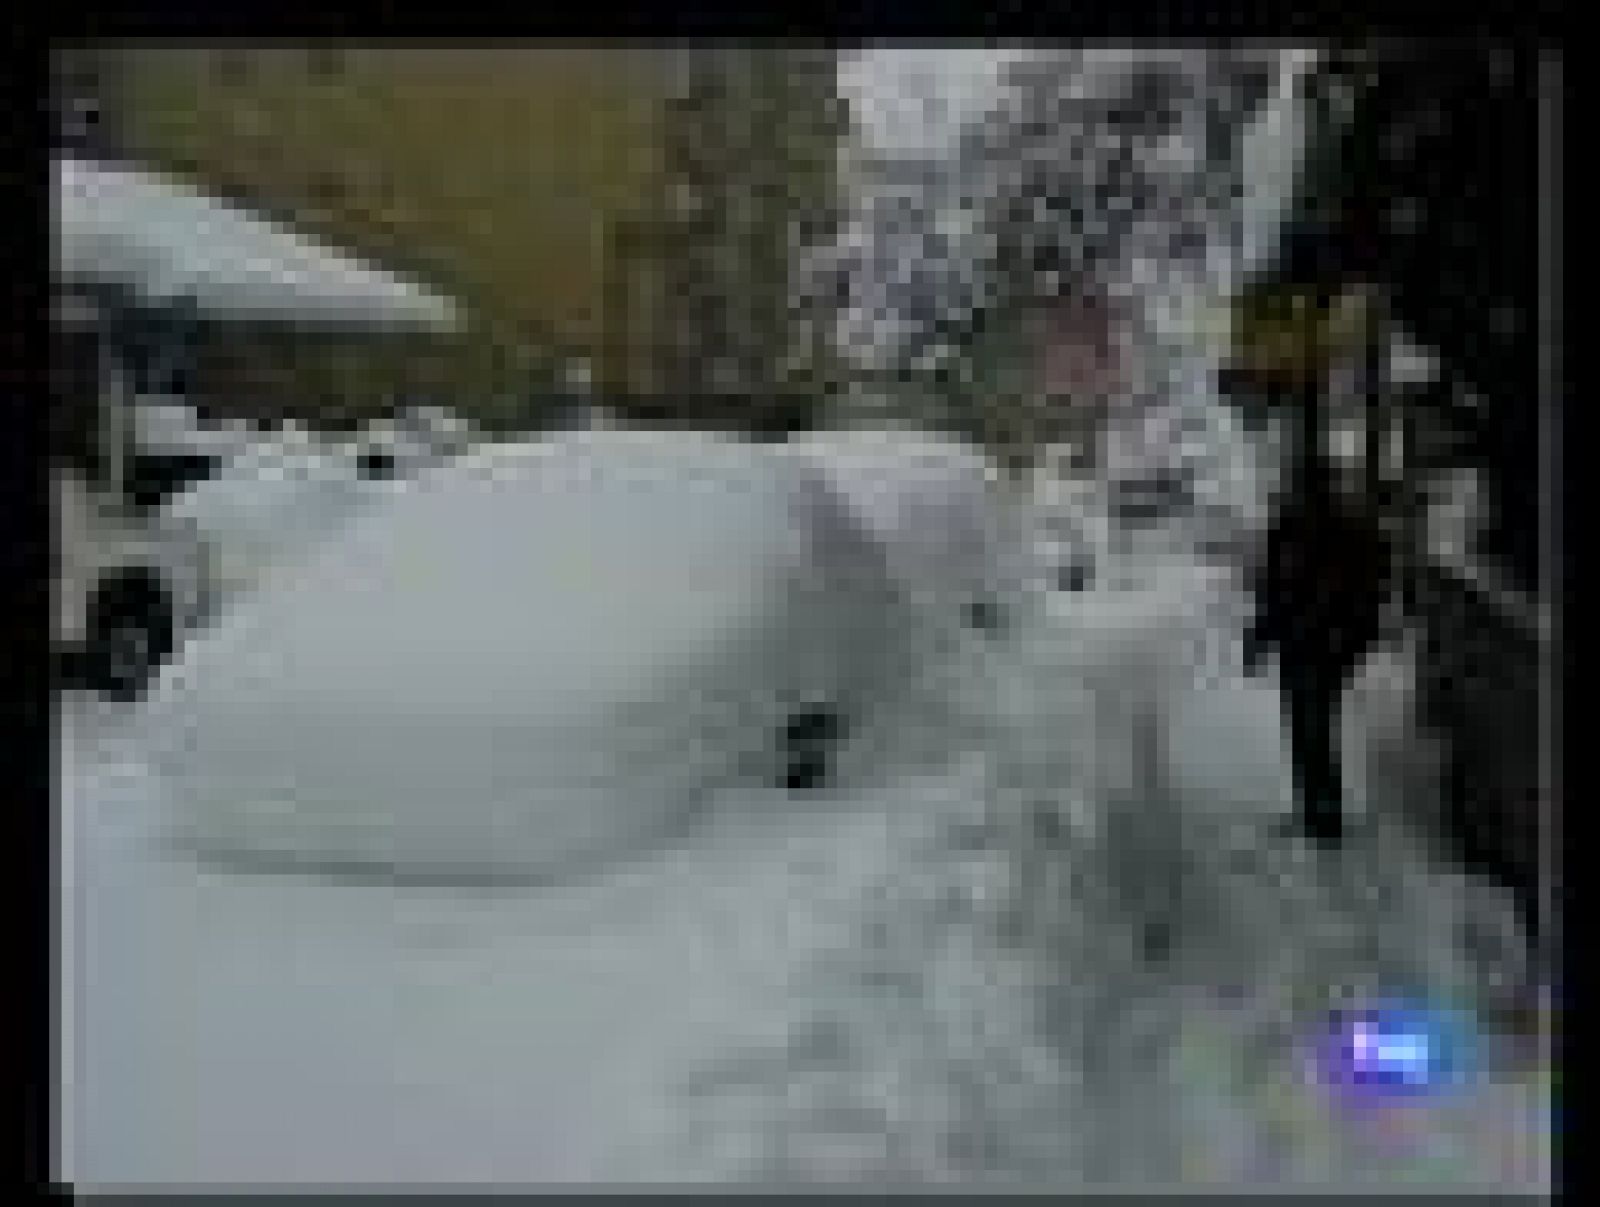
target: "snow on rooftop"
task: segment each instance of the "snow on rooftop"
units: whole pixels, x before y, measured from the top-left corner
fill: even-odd
[[[450,327],[459,319],[450,300],[169,178],[143,170],[66,158],[57,160],[53,207],[56,273],[67,282],[117,285],[154,304],[186,301],[214,317],[338,325]]]

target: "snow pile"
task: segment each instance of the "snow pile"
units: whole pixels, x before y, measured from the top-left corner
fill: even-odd
[[[830,486],[883,549],[895,578],[911,593],[925,599],[937,597],[953,609],[999,590],[1006,533],[997,516],[997,467],[977,449],[958,441],[917,432],[865,430],[818,433],[791,442],[784,447],[819,469]]]
[[[1487,1143],[1524,1123],[1537,1092],[1493,1076],[1409,1115],[1413,1141],[1384,1140],[1384,1121],[1342,1115],[1306,1069],[1307,1046],[1334,1006],[1399,992],[1485,1014],[1520,981],[1523,953],[1504,900],[1430,864],[1401,824],[1371,817],[1343,854],[1315,853],[1270,833],[1288,798],[1206,800],[1168,760],[1180,757],[1185,713],[1225,710],[1251,689],[1240,682],[1193,685],[1185,630],[1212,623],[1177,577],[1080,610],[1070,630],[1042,613],[987,675],[974,666],[971,708],[987,718],[988,740],[892,833],[879,881],[860,897],[855,937],[821,959],[797,1004],[790,1043],[719,1062],[696,1087],[700,1126],[722,1146],[722,1176],[786,1181],[1067,1184],[1493,1185],[1508,1178],[1504,1143]],[[1241,746],[1236,735],[1219,757],[1234,764],[1282,757]]]

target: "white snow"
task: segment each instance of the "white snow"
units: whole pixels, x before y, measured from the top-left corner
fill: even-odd
[[[249,442],[242,431],[202,423],[193,405],[178,396],[142,394],[133,400],[130,412],[134,423],[134,444],[142,452],[162,454],[199,454],[228,459],[246,452]]]
[[[720,1063],[700,1109],[722,1144],[745,1153],[744,1176],[813,1181],[1108,1183],[1123,1187],[1240,1184],[1310,1189],[1536,1184],[1541,1177],[1536,1085],[1492,1059],[1470,1089],[1398,1113],[1342,1116],[1325,1088],[1307,1079],[1306,1046],[1332,1006],[1387,991],[1478,1009],[1495,1000],[1519,969],[1520,945],[1507,934],[1505,902],[1428,863],[1403,823],[1407,801],[1388,795],[1412,786],[1394,772],[1404,680],[1378,664],[1353,694],[1346,765],[1367,810],[1347,854],[1326,859],[1268,836],[1288,802],[1274,688],[1218,661],[1202,681],[1185,646],[1227,590],[1194,565],[1176,565],[1079,604],[1071,625],[1045,625],[1022,639],[1027,656],[994,673],[989,754],[894,828],[882,875],[862,906],[855,938],[814,966],[790,1047],[735,1054]],[[1164,925],[1162,954],[1139,953],[1153,923]]]
[[[449,300],[203,193],[176,178],[124,166],[61,158],[54,164],[53,233],[56,274],[64,280],[101,282],[132,290],[141,300],[157,304],[189,302],[208,314],[226,318],[403,327],[450,328],[460,320],[456,307]]]
[[[1304,98],[1304,82],[1316,59],[1315,52],[1300,49],[1283,51],[1278,83],[1257,120],[1253,121],[1240,142],[1239,233],[1241,237],[1238,271],[1245,275],[1261,270],[1277,245],[1285,214],[1295,195],[1301,173],[1309,121]]]
[[[1493,1071],[1462,1091],[1385,1118],[1343,1117],[1303,1072],[1301,1042],[1327,1002],[1365,980],[1472,1002],[1482,985],[1452,927],[1473,913],[1457,881],[1432,869],[1391,825],[1359,841],[1345,863],[1316,862],[1262,838],[1285,799],[1272,684],[1220,673],[1202,686],[1185,679],[1181,627],[1200,624],[1195,597],[1227,588],[1174,564],[1145,583],[1081,602],[1072,622],[1033,640],[1053,661],[1041,676],[994,673],[970,699],[1001,718],[987,741],[956,740],[944,770],[819,799],[752,789],[721,794],[698,827],[601,873],[537,887],[353,883],[198,866],[161,846],[168,790],[141,764],[140,725],[69,710],[62,758],[68,865],[62,880],[70,954],[70,1173],[83,1183],[516,1185],[569,1181],[930,1181],[1356,1189],[1547,1185],[1548,1133],[1536,1079]],[[1161,817],[1181,830],[1117,826],[1074,760],[1090,744],[1108,759],[1128,734],[1079,732],[1080,669],[1129,692],[1114,666],[1129,657],[1148,671],[1135,703],[1167,690],[1171,765]],[[1167,962],[1141,960],[1133,943],[1147,898],[1121,893],[1111,869],[1148,876],[1163,866],[1183,877],[1187,913]],[[1019,786],[1079,806],[1068,844],[1049,846],[1005,818],[1004,803]],[[1357,736],[1400,706],[1393,677],[1373,672],[1351,714]],[[1005,911],[1021,899],[1034,906],[1023,931]]]
[[[163,507],[164,514],[197,530],[210,548],[212,584],[220,599],[231,600],[260,586],[275,565],[297,559],[336,532],[364,506],[389,497],[395,489],[388,483],[362,480],[350,451],[335,449],[307,433],[291,431],[276,438],[252,441],[229,458],[215,473],[176,496]]]
[[[1504,903],[1429,864],[1402,823],[1429,780],[1408,725],[1404,650],[1379,658],[1353,692],[1346,716],[1346,766],[1361,821],[1347,856],[1329,861],[1266,838],[1288,795],[1272,680],[1241,677],[1233,644],[1241,602],[1227,573],[1180,557],[1128,554],[1081,595],[1030,595],[1011,650],[968,645],[956,655],[939,765],[803,798],[737,785],[708,798],[696,823],[544,885],[320,879],[193,862],[165,845],[175,790],[146,765],[165,704],[133,719],[69,710],[62,758],[68,987],[70,1171],[81,1182],[472,1185],[614,1181],[985,1182],[1372,1189],[1547,1185],[1549,1090],[1524,1071],[1494,1063],[1464,1090],[1383,1118],[1344,1116],[1304,1072],[1305,1039],[1330,1004],[1382,988],[1478,1007],[1517,969],[1518,946],[1497,935]],[[348,780],[423,840],[480,848],[487,839],[461,796],[423,766],[490,718],[463,708],[469,693],[529,717],[503,655],[552,657],[524,632],[516,645],[483,623],[429,631],[445,652],[373,642],[343,672],[369,687],[355,704],[409,729]],[[720,461],[687,439],[674,459],[653,436],[644,467],[716,469],[701,504],[646,486],[643,498],[765,547],[784,474]],[[531,495],[621,501],[602,486],[577,491],[628,437],[566,444],[559,471],[548,448],[500,454],[539,462],[564,486]],[[697,545],[648,520],[659,507],[619,507],[587,581],[625,573],[611,558],[642,553],[630,529],[692,557]],[[227,746],[197,708],[199,746],[236,788],[267,763],[253,751],[299,752],[268,726]],[[560,600],[548,578],[514,580],[506,517],[532,518],[532,508],[498,507],[492,543],[500,599]],[[670,774],[611,783],[624,830],[671,812]],[[689,628],[583,651],[614,686]],[[282,685],[327,673],[313,659],[281,670],[278,704],[327,709],[326,694]],[[230,715],[225,655],[182,697]],[[509,777],[547,780],[551,746],[531,758],[509,745],[494,752]],[[1168,925],[1167,955],[1141,957],[1137,943],[1151,921]],[[353,593],[323,587],[316,598],[356,620]],[[741,481],[746,521],[727,516],[727,474]],[[394,530],[427,551],[430,524],[399,521]],[[1039,830],[1040,809],[1057,814],[1064,840]],[[326,844],[328,831],[308,823],[298,838]],[[315,631],[312,606],[283,612]]]
[[[953,132],[991,100],[1005,64],[1019,55],[1018,49],[994,46],[872,45],[845,57],[839,72],[839,88],[850,104],[860,138],[875,155],[935,160],[953,150]]]
[[[1000,509],[999,469],[977,449],[952,439],[888,430],[818,432],[792,441],[784,447],[819,469],[839,496],[881,546],[894,576],[909,592],[957,606],[996,592],[1004,575],[1008,533]]]
[[[490,451],[435,471],[315,548],[188,649],[164,677],[150,709],[162,766],[181,802],[181,827],[193,842],[222,853],[320,863],[375,864],[421,874],[544,874],[651,840],[684,821],[709,787],[773,768],[778,729],[795,706],[817,700],[851,709],[862,690],[881,690],[907,625],[893,623],[887,577],[872,547],[790,461],[735,442],[614,434]]]
[[[1016,526],[987,510],[981,462],[946,444],[835,434],[763,454],[694,437],[598,433],[551,445],[491,451],[427,474],[277,577],[170,672],[151,707],[130,721],[69,710],[62,760],[70,1139],[68,1176],[95,1182],[496,1185],[573,1181],[765,1181],[1345,1190],[1549,1188],[1549,1090],[1498,1052],[1469,1087],[1398,1111],[1343,1115],[1305,1070],[1305,1045],[1330,1006],[1385,989],[1487,1013],[1522,971],[1503,900],[1432,864],[1405,824],[1432,788],[1410,721],[1407,650],[1383,651],[1348,698],[1344,753],[1358,820],[1348,850],[1329,857],[1268,835],[1290,800],[1272,676],[1244,677],[1236,645],[1244,603],[1227,568],[1195,558],[1182,531],[1138,544],[1108,524],[1103,491],[1068,492]],[[775,698],[809,692],[846,698],[898,723],[868,727],[835,794],[798,797],[750,786],[724,760],[769,735]],[[940,156],[954,127],[989,98],[995,54],[870,48],[855,83],[870,88],[907,66],[909,103],[865,119],[878,152]],[[186,858],[165,844],[173,817],[217,847],[455,874],[451,884],[260,872]],[[1262,479],[1237,432],[1212,428],[1195,463],[1245,529],[1258,520]],[[946,605],[994,578],[1022,565],[1012,632],[989,642],[951,631]],[[1028,570],[1060,555],[1026,531],[1065,520],[1097,571],[1082,593],[1048,593]],[[1258,144],[1263,207],[1278,204],[1298,142],[1286,92]],[[1127,430],[1131,474],[1184,455],[1168,412]],[[1206,399],[1210,363],[1191,345],[1173,373],[1175,397]],[[957,58],[970,67],[943,112],[917,94]],[[488,882],[488,871],[567,870],[542,884]],[[660,744],[629,748],[619,716],[633,716]],[[906,728],[921,726],[920,762],[906,764]],[[615,857],[575,866],[583,848]]]
[[[210,870],[162,851],[162,787],[115,742],[69,734],[61,805],[78,824],[63,889],[76,921],[67,1033],[76,1075],[67,1090],[69,1174],[80,1184],[510,1184],[689,1176],[698,1171],[666,1164],[673,1082],[728,1044],[777,1041],[787,1018],[787,975],[798,952],[826,941],[829,898],[849,898],[853,864],[871,864],[891,802],[809,800],[801,810],[771,792],[724,800],[716,825],[601,877],[534,889],[354,884]]]

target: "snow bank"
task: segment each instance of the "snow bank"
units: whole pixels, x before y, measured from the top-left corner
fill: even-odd
[[[1371,818],[1340,855],[1313,851],[1270,834],[1288,801],[1272,684],[1218,674],[1200,686],[1184,642],[1209,623],[1226,592],[1196,567],[1173,564],[1132,587],[1089,594],[1071,619],[1039,609],[990,667],[992,739],[889,829],[880,876],[857,900],[854,936],[810,966],[786,1042],[733,1053],[707,1067],[685,1112],[728,1158],[723,1177],[790,1182],[1303,1188],[1489,1187],[1538,1182],[1537,1088],[1490,1055],[1470,1084],[1397,1114],[1342,1112],[1306,1061],[1331,1008],[1390,992],[1481,1013],[1517,980],[1521,959],[1505,902],[1434,866],[1400,825]]]
[[[788,444],[790,451],[817,467],[852,512],[883,547],[892,572],[909,593],[956,608],[996,593],[1003,573],[1005,541],[996,485],[999,469],[978,450],[957,441],[926,434],[885,431],[845,431],[814,434]]]

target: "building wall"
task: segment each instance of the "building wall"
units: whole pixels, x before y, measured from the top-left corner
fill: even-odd
[[[468,304],[475,327],[464,341],[445,341],[427,353],[443,365],[433,376],[455,381],[480,401],[548,378],[569,353],[591,358],[602,390],[624,394],[660,389],[658,316],[668,291],[640,287],[651,276],[640,257],[661,254],[671,240],[624,238],[626,232],[660,231],[670,190],[663,138],[669,102],[681,85],[682,55],[646,47],[549,42],[505,48],[417,46],[196,48],[124,47],[119,102],[130,148],[137,156],[193,177],[224,195],[238,196],[397,270],[410,272]],[[782,279],[765,282],[769,292],[788,288]]]

